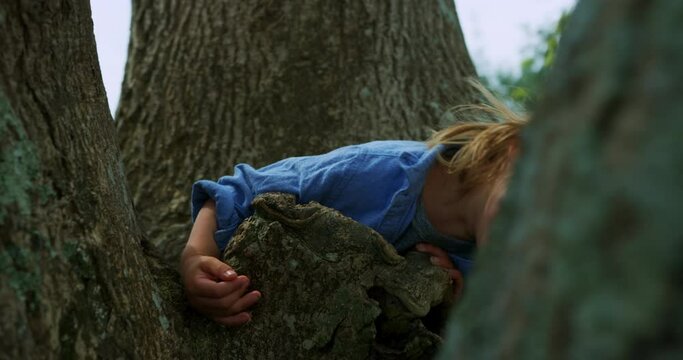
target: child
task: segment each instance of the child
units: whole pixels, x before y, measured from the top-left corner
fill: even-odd
[[[489,224],[497,211],[498,203],[503,195],[517,146],[518,133],[526,121],[508,109],[484,90],[484,94],[493,106],[471,106],[500,118],[501,122],[477,122],[457,124],[438,132],[426,143],[410,141],[380,141],[344,147],[323,155],[288,158],[257,170],[245,164],[236,165],[233,176],[224,176],[216,182],[201,180],[194,184],[192,192],[192,211],[194,225],[181,259],[181,271],[189,302],[195,309],[224,325],[235,326],[251,321],[251,314],[246,311],[260,299],[261,293],[257,290],[247,292],[249,278],[237,274],[228,265],[217,259],[239,224],[253,212],[250,205],[254,195],[267,192],[285,192],[295,194],[300,203],[316,201],[376,230],[401,253],[413,248],[431,255],[432,264],[445,268],[453,280],[456,294],[463,290],[462,272],[469,270],[474,247],[486,243]]]

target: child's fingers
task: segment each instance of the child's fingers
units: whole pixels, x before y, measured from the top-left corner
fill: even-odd
[[[203,257],[199,265],[201,270],[211,275],[216,279],[226,281],[234,280],[237,276],[236,272],[228,265],[217,258],[207,256]]]
[[[238,313],[242,312],[256,304],[260,300],[262,296],[259,291],[251,291],[243,296],[233,303],[233,304],[229,309],[231,313]]]
[[[219,318],[231,316],[240,313],[256,303],[260,299],[261,295],[259,291],[253,291],[245,295],[246,287],[221,299],[199,298],[194,299],[193,305],[198,309],[200,309],[203,313],[215,318]]]
[[[251,320],[251,316],[248,312],[243,312],[238,314],[225,317],[217,317],[213,320],[225,326],[233,327],[243,325]]]
[[[454,293],[456,300],[457,301],[461,296],[463,292],[464,288],[464,277],[463,277],[461,272],[455,269],[451,269],[449,270],[448,271],[449,277],[451,278],[453,283]]]
[[[452,262],[448,257],[432,256],[430,257],[430,261],[433,265],[447,269],[453,269],[454,267],[453,263]]]
[[[455,267],[447,252],[440,248],[431,244],[424,243],[416,244],[416,249],[421,252],[431,255],[430,260],[434,265],[447,269],[451,269]]]
[[[421,252],[422,252],[438,257],[448,257],[448,256],[447,252],[440,248],[434,245],[426,243],[421,243],[416,245],[416,249]]]
[[[221,299],[217,299],[218,305],[217,307],[225,311],[225,315],[231,315],[240,312],[232,310],[233,305],[241,298],[242,298],[248,289],[248,282],[242,286],[238,288],[234,291]]]
[[[195,308],[202,309],[202,311],[215,317],[223,317],[233,315],[239,312],[232,309],[233,305],[244,295],[248,287],[248,282],[245,282],[227,295],[219,299],[213,298],[195,298]]]
[[[202,277],[198,277],[194,283],[188,287],[188,292],[195,296],[217,299],[223,298],[233,293],[241,288],[245,288],[249,283],[249,279],[245,276],[240,276],[231,281],[227,281],[217,282],[211,279]]]

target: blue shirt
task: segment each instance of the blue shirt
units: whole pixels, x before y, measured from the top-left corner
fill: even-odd
[[[246,164],[237,165],[232,176],[221,177],[217,182],[201,180],[194,184],[192,190],[192,215],[193,221],[206,200],[210,198],[216,202],[217,230],[214,237],[219,249],[223,250],[240,223],[254,212],[250,204],[256,195],[267,192],[284,192],[296,195],[299,203],[314,201],[339,211],[343,214],[375,230],[399,250],[399,239],[413,221],[427,172],[443,147],[439,146],[429,149],[424,142],[408,141],[377,141],[368,143],[343,147],[322,155],[287,158],[257,170]]]

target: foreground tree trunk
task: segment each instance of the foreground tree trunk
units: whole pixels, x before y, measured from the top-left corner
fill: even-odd
[[[616,0],[598,2],[586,1],[579,3],[562,43],[556,67],[550,78],[545,96],[522,145],[522,155],[490,247],[480,255],[479,271],[472,279],[470,289],[453,322],[448,351],[440,358],[487,359],[626,359],[683,358],[683,282],[683,232],[680,225],[683,212],[683,97],[683,36],[683,3],[670,1]]]
[[[160,296],[161,291],[142,252],[142,235],[135,219],[123,172],[98,66],[88,3],[84,1],[17,2],[3,1],[0,5],[2,32],[0,36],[0,136],[2,153],[0,191],[0,312],[0,358],[22,358],[169,357],[175,352],[176,342],[168,328],[169,320]]]
[[[425,139],[429,129],[442,125],[444,109],[475,99],[464,78],[476,76],[465,45],[453,4],[448,1],[393,1],[309,0],[277,2],[261,0],[239,1],[177,1],[135,0],[133,8],[132,38],[120,105],[116,117],[127,175],[136,206],[151,239],[158,244],[164,244],[166,254],[173,258],[179,256],[189,230],[188,208],[191,182],[201,178],[215,178],[228,174],[237,162],[246,162],[259,166],[290,156],[321,153],[343,145],[381,139]]]

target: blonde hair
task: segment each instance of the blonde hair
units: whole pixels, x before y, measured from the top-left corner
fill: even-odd
[[[481,185],[488,184],[495,184],[496,180],[507,175],[513,157],[513,153],[518,147],[519,132],[528,121],[528,117],[524,114],[517,113],[511,109],[478,82],[471,81],[472,85],[481,93],[486,103],[460,106],[453,109],[452,113],[458,117],[462,117],[465,112],[471,114],[468,120],[457,120],[455,124],[434,133],[426,143],[431,147],[441,145],[450,146],[457,145],[462,147],[450,157],[443,153],[438,155],[438,161],[447,166],[449,173],[459,174],[464,191],[469,191]]]

